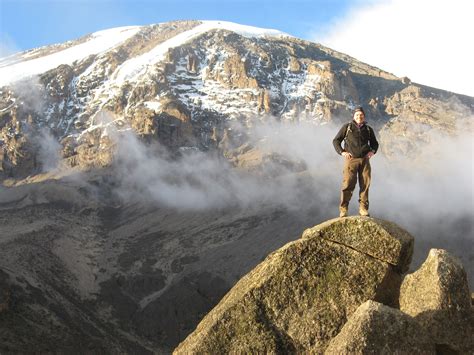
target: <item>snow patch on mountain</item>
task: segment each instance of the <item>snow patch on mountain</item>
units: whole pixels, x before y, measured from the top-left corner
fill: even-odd
[[[93,33],[87,41],[58,52],[42,57],[34,59],[29,59],[32,55],[31,51],[18,55],[0,58],[0,87],[8,85],[19,80],[44,73],[63,64],[71,64],[75,61],[79,61],[91,55],[103,53],[121,44],[140,31],[141,26],[126,26],[100,31]],[[210,30],[221,29],[232,31],[246,37],[258,37],[273,36],[292,37],[285,33],[277,30],[260,28],[223,21],[202,21],[200,25],[193,28],[163,42],[150,51],[138,57],[132,58],[121,65],[114,74],[113,80],[114,84],[121,85],[125,80],[131,81],[146,73],[148,67],[163,59],[164,54],[171,48],[177,47]]]
[[[229,119],[240,117],[245,114],[250,115],[254,115],[258,113],[256,101],[245,99],[249,97],[255,97],[259,94],[259,90],[249,88],[245,89],[233,88],[226,87],[221,83],[209,77],[207,72],[211,58],[216,56],[219,58],[216,62],[214,68],[214,72],[223,72],[223,64],[225,60],[229,55],[226,51],[215,48],[207,48],[206,58],[200,58],[200,65],[198,73],[190,73],[186,67],[187,59],[183,58],[177,63],[175,72],[168,78],[172,86],[174,95],[193,110],[203,110],[216,111],[221,113],[227,115]]]
[[[278,30],[260,28],[242,25],[230,22],[222,21],[202,21],[202,23],[190,30],[181,33],[169,39],[158,45],[150,51],[140,56],[128,60],[117,69],[113,77],[114,84],[120,85],[125,81],[133,81],[147,72],[148,67],[153,65],[162,60],[170,48],[178,47],[193,39],[198,36],[211,30],[220,29],[228,30],[239,34],[246,37],[256,37],[256,38],[268,36],[290,36]]]
[[[267,29],[250,26],[224,21],[204,21],[202,26],[207,27],[207,30],[218,29],[223,29],[235,32],[243,36],[251,38],[252,37],[264,37],[268,36],[275,37],[293,37],[288,34],[278,30],[272,29]]]
[[[64,64],[72,64],[73,62],[81,60],[91,55],[105,52],[119,45],[140,31],[140,26],[128,26],[99,31],[91,34],[90,38],[85,42],[50,55],[9,65],[10,62],[9,57],[0,59],[0,87],[31,76],[40,74]]]

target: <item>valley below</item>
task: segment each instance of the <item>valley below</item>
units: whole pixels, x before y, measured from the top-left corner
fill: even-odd
[[[303,230],[333,217],[337,200],[332,201],[332,209],[318,202],[318,192],[310,183],[313,177],[309,174],[299,176],[306,196],[299,206],[258,203],[244,208],[238,205],[195,210],[171,208],[152,201],[127,200],[117,195],[113,176],[102,172],[84,174],[76,172],[62,177],[40,176],[0,190],[0,226],[1,244],[0,285],[5,299],[0,318],[2,352],[58,351],[72,353],[97,352],[170,353],[195,327],[204,315],[208,313],[234,284],[272,252],[289,242],[299,238]],[[446,248],[463,261],[472,286],[472,262],[474,255],[469,250],[472,220],[449,221],[457,242],[451,243],[452,235],[441,235],[428,227],[420,229],[415,236],[415,253],[412,268],[418,267],[431,247]]]

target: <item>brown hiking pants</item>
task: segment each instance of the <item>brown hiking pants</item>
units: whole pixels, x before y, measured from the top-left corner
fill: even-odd
[[[368,158],[353,158],[349,159],[345,159],[343,174],[343,181],[341,191],[341,200],[340,207],[344,208],[348,208],[349,202],[352,196],[353,190],[354,190],[358,179],[359,183],[359,201],[360,207],[363,207],[368,210],[369,204],[369,189],[371,177],[371,166]]]

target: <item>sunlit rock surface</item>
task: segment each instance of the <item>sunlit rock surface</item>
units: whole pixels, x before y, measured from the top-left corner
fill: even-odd
[[[339,334],[332,339],[324,354],[364,354],[397,353],[401,354],[405,353],[414,354],[436,354],[436,348],[428,332],[412,318],[398,310],[394,309],[373,301],[367,301],[360,306],[349,318]]]
[[[459,259],[444,250],[438,249],[431,249],[426,260],[418,270],[406,276],[403,281],[400,292],[400,309],[414,318],[431,334],[433,341],[439,344],[444,344],[461,353],[468,353],[474,350],[474,311],[472,307],[470,293],[465,270]]]
[[[406,269],[412,253],[413,237],[400,228],[387,222],[361,217],[332,220],[305,231],[303,238],[288,244],[270,255],[259,265],[239,281],[221,301],[201,322],[193,333],[175,349],[175,354],[198,353],[247,353],[251,352],[276,353],[310,351],[323,352],[331,339],[338,333],[349,317],[366,300],[374,300],[390,305],[396,305],[401,276],[396,267],[384,260],[383,245],[393,243],[399,246],[398,256],[390,260],[401,269]],[[375,245],[382,245],[378,253],[365,251],[364,239],[371,239]],[[360,239],[359,248],[355,240]]]

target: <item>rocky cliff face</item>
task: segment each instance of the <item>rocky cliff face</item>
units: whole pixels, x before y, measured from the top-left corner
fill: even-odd
[[[110,138],[110,131],[122,131],[130,128],[147,142],[156,141],[172,149],[187,147],[203,150],[218,149],[223,156],[249,141],[245,136],[246,128],[270,117],[285,121],[310,121],[317,125],[335,121],[347,120],[354,104],[363,104],[373,125],[379,130],[387,153],[411,150],[412,138],[422,136],[427,129],[438,129],[444,133],[453,133],[457,121],[466,115],[473,115],[474,99],[415,84],[317,44],[297,39],[275,31],[258,29],[222,22],[181,21],[149,26],[107,30],[61,45],[40,48],[2,59],[2,77],[0,95],[0,165],[3,177],[24,176],[45,168],[38,154],[44,142],[37,138],[40,130],[46,130],[61,146],[61,158],[67,165],[87,168],[110,165],[116,148]],[[93,47],[99,40],[104,49],[99,51]],[[243,128],[236,134],[234,128],[236,121]],[[406,137],[393,145],[393,137]]]

